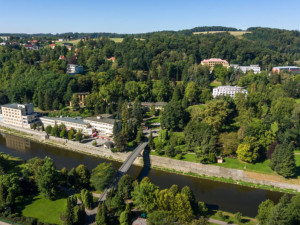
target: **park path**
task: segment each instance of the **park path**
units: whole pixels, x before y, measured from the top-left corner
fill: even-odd
[[[229,223],[223,221],[216,220],[211,218],[210,218],[209,217],[208,222],[217,224],[222,225],[228,225]],[[230,223],[230,225],[237,225],[235,224],[234,224]]]
[[[5,223],[7,222],[0,221],[0,225],[11,225],[13,223]]]

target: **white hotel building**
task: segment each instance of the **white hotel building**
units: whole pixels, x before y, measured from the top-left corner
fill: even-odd
[[[32,124],[37,121],[37,115],[34,111],[32,103],[26,104],[21,104],[14,103],[10,104],[6,104],[1,106],[2,118],[1,118],[3,123],[19,127],[27,128],[31,128]]]
[[[217,96],[228,95],[233,98],[234,98],[236,93],[243,93],[247,95],[247,90],[241,87],[233,86],[218,86],[220,87],[213,88],[213,97],[216,98]]]
[[[242,66],[237,65],[239,64],[232,64],[229,66],[237,70],[241,70],[242,72],[246,74],[247,72],[252,70],[254,74],[260,73],[261,71],[261,67],[258,65]]]

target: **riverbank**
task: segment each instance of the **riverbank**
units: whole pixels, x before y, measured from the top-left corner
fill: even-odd
[[[256,179],[247,175],[244,171],[236,169],[225,168],[212,165],[205,165],[198,163],[193,163],[162,157],[150,155],[150,161],[151,167],[160,170],[180,174],[218,181],[256,188],[291,193],[300,192],[300,186],[298,185],[259,179]],[[6,133],[32,140],[32,141],[39,142],[72,151],[79,152],[115,161],[124,162],[130,153],[113,153],[109,150],[93,146],[72,141],[67,141],[64,139],[52,137],[49,139],[45,139],[45,133],[33,130],[14,128],[11,126],[5,126],[0,125],[0,131]],[[143,166],[143,159],[140,157],[135,160],[134,165]],[[261,174],[261,178],[265,174]]]

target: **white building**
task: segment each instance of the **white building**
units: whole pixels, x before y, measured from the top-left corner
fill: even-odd
[[[59,125],[63,124],[65,125],[67,130],[69,130],[72,128],[76,130],[76,131],[81,130],[82,132],[82,133],[90,135],[92,134],[92,128],[88,126],[88,124],[84,122],[82,118],[80,117],[70,118],[72,117],[61,117],[57,118],[53,117],[49,117],[43,116],[45,117],[40,117],[40,120],[44,127],[45,128],[49,125],[53,127],[55,126],[55,124],[59,126]]]
[[[3,120],[3,123],[15,126],[27,128],[31,128],[32,124],[37,121],[37,115],[34,111],[32,103],[26,104],[21,104],[14,103],[10,104],[2,105],[1,108]]]
[[[247,90],[241,87],[233,86],[218,86],[220,87],[213,88],[213,97],[216,98],[217,96],[228,95],[233,98],[234,98],[236,93],[243,93],[247,95]]]
[[[79,66],[75,64],[68,64],[67,67],[67,73],[71,75],[77,74],[79,73],[83,73],[83,67],[81,66]]]
[[[249,71],[253,70],[254,74],[260,73],[261,71],[261,69],[259,65],[242,66],[240,66],[237,64],[231,64],[230,67],[232,67],[237,70],[241,70],[243,73],[247,73]]]
[[[8,44],[6,42],[2,42],[1,41],[0,46],[6,46]]]
[[[46,128],[48,125],[55,126],[55,124],[59,126],[63,123],[69,131],[72,128],[76,130],[76,131],[81,130],[83,134],[91,135],[94,130],[95,130],[101,134],[109,136],[113,136],[113,132],[115,120],[113,118],[112,120],[112,115],[108,114],[103,114],[102,116],[96,117],[89,117],[84,119],[80,117],[70,118],[72,117],[58,117],[60,118],[49,117],[43,116],[45,117],[40,117],[40,120],[44,127]],[[120,122],[116,121],[118,126],[120,126]]]
[[[84,119],[84,122],[88,123],[91,127],[96,129],[99,133],[102,133],[108,136],[113,136],[113,132],[115,121],[119,129],[120,127],[120,121],[116,120],[112,118],[112,115],[108,114],[103,114],[102,116],[94,117],[89,117]]]

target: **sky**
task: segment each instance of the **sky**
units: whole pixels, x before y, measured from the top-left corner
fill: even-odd
[[[233,27],[244,30],[255,26],[277,28],[292,30],[300,30],[300,0],[192,0],[114,0],[112,1],[92,0],[0,0],[0,33],[50,33],[81,32],[103,32],[126,33],[140,33],[165,30],[177,30],[188,29],[199,26],[222,26]]]

